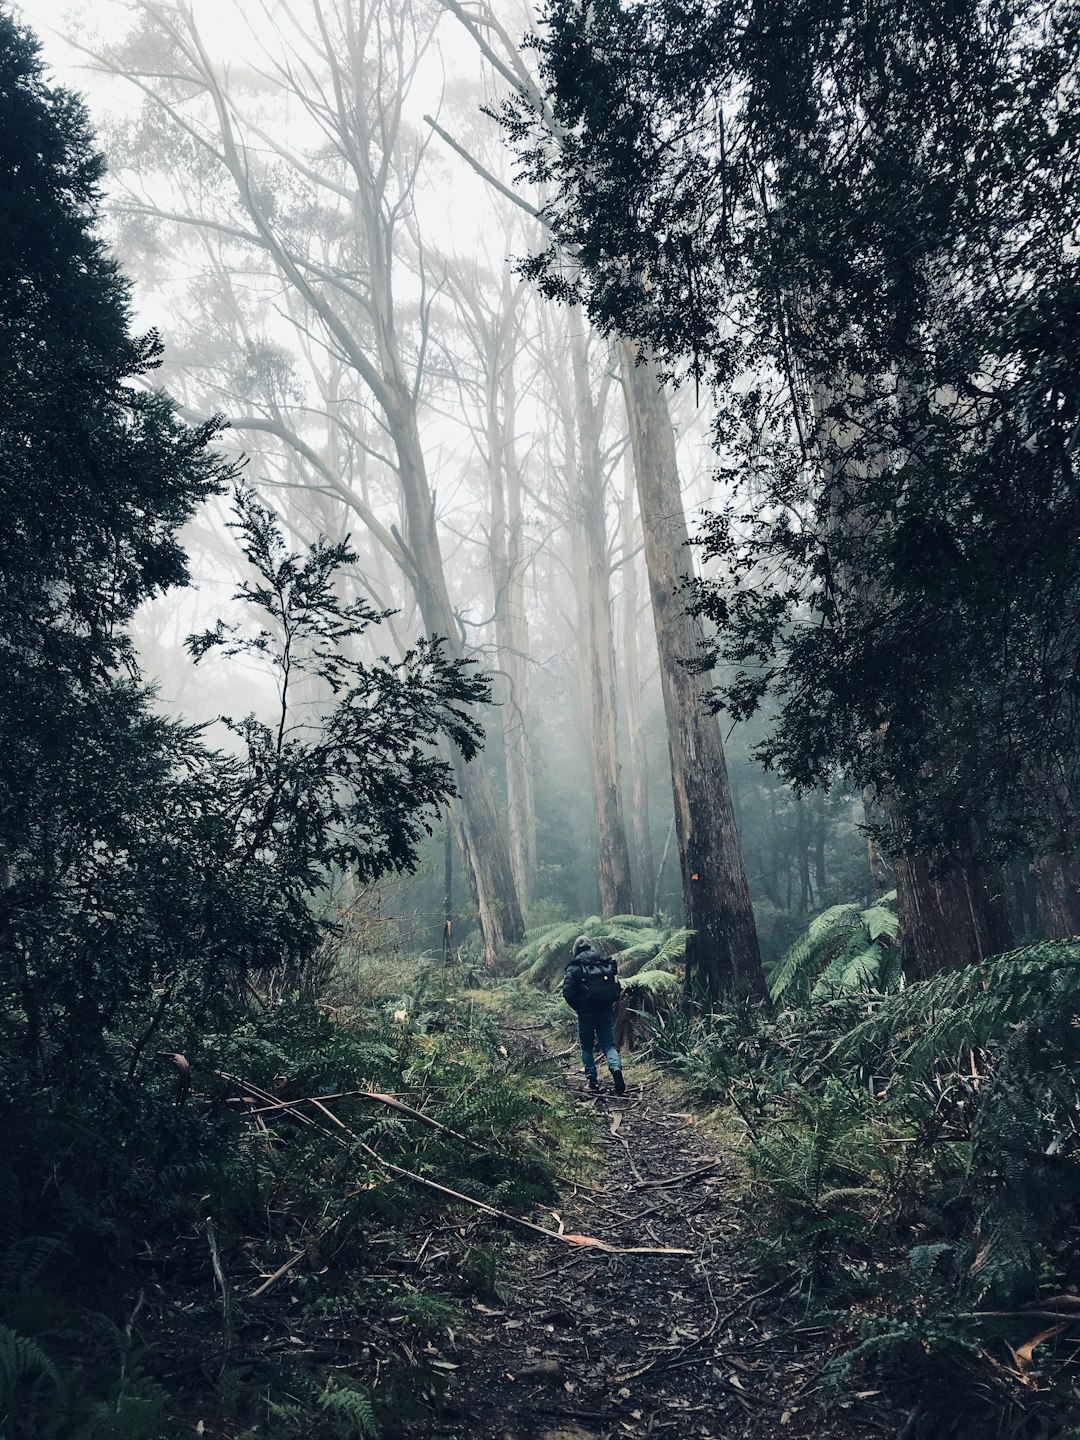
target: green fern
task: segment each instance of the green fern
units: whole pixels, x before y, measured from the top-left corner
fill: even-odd
[[[1052,1009],[1061,1014],[1075,1014],[1080,1005],[1080,941],[1074,939],[1033,944],[978,964],[948,970],[930,980],[915,984],[885,1000],[870,1017],[837,1042],[837,1056],[854,1058],[899,1038],[909,1040],[897,1062],[910,1074],[924,1074],[934,1064],[955,1056],[960,1050],[1003,1041],[1016,1026],[1035,1020]]]
[[[39,1389],[43,1383],[56,1388],[60,1385],[58,1372],[50,1359],[36,1343],[18,1334],[4,1325],[0,1325],[0,1416],[6,1416],[13,1406],[19,1386],[26,1383],[33,1389]]]
[[[371,1392],[365,1387],[348,1384],[331,1376],[318,1399],[319,1407],[339,1423],[339,1434],[351,1440],[368,1440],[378,1436],[378,1428]]]
[[[634,1003],[639,992],[654,998],[663,995],[668,995],[681,992],[682,986],[682,978],[669,970],[651,968],[642,971],[625,982],[623,988],[630,1003]]]
[[[886,992],[898,986],[901,979],[898,917],[883,903],[862,910],[852,903],[833,906],[815,918],[802,937],[792,945],[775,967],[769,982],[773,1000],[786,998],[818,1001],[865,991]]]
[[[644,970],[665,970],[684,961],[687,940],[693,932],[688,929],[678,929],[673,931],[658,932],[647,941],[620,953],[618,962],[620,975],[625,980]]]
[[[682,958],[688,931],[657,927],[648,916],[625,915],[606,918],[594,916],[570,922],[562,921],[531,933],[516,953],[515,973],[518,978],[534,984],[545,984],[558,979],[571,957],[573,941],[582,933],[588,934],[593,943],[607,953],[619,955],[620,975],[628,977],[645,968],[664,968]]]

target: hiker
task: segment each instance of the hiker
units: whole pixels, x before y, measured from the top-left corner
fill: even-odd
[[[572,956],[564,974],[563,995],[567,1003],[577,1014],[582,1058],[590,1092],[600,1091],[594,1056],[594,1046],[597,1042],[604,1051],[611,1074],[616,1095],[623,1095],[626,1088],[619,1055],[614,1043],[613,1030],[613,1009],[621,991],[614,959],[597,951],[587,936],[581,934],[574,942]]]

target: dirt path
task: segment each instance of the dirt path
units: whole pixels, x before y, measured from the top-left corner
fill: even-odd
[[[881,1403],[874,1394],[824,1415],[816,1398],[827,1338],[819,1332],[795,1331],[782,1314],[783,1297],[754,1276],[740,1242],[733,1161],[716,1151],[693,1121],[635,1082],[631,1065],[626,1097],[586,1095],[579,1072],[565,1071],[565,1058],[551,1067],[594,1110],[607,1176],[600,1192],[569,1192],[556,1212],[567,1233],[583,1233],[618,1249],[674,1247],[689,1255],[628,1254],[526,1241],[507,1303],[473,1307],[468,1336],[459,1337],[463,1362],[437,1434],[481,1440],[595,1440],[618,1436],[729,1437],[844,1440],[895,1433],[902,1420],[873,1408]],[[507,1043],[530,1040],[508,1024]]]

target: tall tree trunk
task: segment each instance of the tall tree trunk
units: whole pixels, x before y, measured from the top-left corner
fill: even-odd
[[[826,842],[827,832],[825,804],[826,800],[824,792],[819,790],[817,797],[815,820],[815,874],[816,904],[820,909],[826,888]]]
[[[445,815],[444,838],[444,907],[442,942],[442,956],[444,967],[453,962],[453,854],[454,848],[452,815],[449,806]]]
[[[623,667],[631,777],[634,890],[643,905],[655,889],[655,871],[648,807],[648,763],[641,709],[641,690],[638,660],[638,559],[633,553],[636,537],[633,467],[627,455],[622,513],[623,579],[622,629]]]
[[[574,503],[583,544],[584,574],[579,577],[582,606],[580,642],[583,650],[586,711],[590,722],[601,914],[608,916],[633,912],[633,899],[629,855],[624,817],[618,744],[614,642],[610,600],[610,566],[607,543],[600,423],[591,389],[586,341],[579,328],[570,324],[570,343],[579,444]]]
[[[798,863],[800,887],[799,912],[803,916],[808,913],[812,897],[809,860],[809,819],[802,796],[796,795],[797,817],[797,831]]]
[[[524,603],[524,544],[520,478],[514,445],[516,398],[511,364],[500,348],[493,347],[488,362],[486,405],[490,510],[489,561],[493,585],[495,638],[499,661],[502,734],[507,788],[509,854],[517,892],[523,909],[532,903],[536,868],[536,830],[532,770],[527,618]]]
[[[525,930],[505,833],[498,816],[488,775],[480,762],[468,763],[455,747],[451,747],[456,782],[460,798],[460,819],[470,886],[478,907],[487,963],[494,964],[503,950],[521,941]],[[409,575],[426,630],[445,639],[448,654],[465,659],[465,648],[447,590],[435,520],[434,507],[426,475],[411,391],[404,384],[396,405],[386,415],[395,446],[406,524]]]
[[[767,996],[751,902],[738,839],[719,725],[703,704],[701,680],[685,667],[698,653],[699,629],[676,590],[691,566],[670,415],[665,397],[648,363],[638,364],[635,344],[620,338],[618,350],[635,467],[664,698],[687,926],[695,931],[687,945],[687,984],[697,983],[710,1005],[722,998],[764,1000]]]
[[[862,791],[863,812],[867,851],[867,861],[874,898],[878,900],[886,891],[886,886],[882,859],[876,839],[870,828],[874,822],[875,799],[871,787],[865,786]]]
[[[1001,877],[992,875],[989,886],[976,864],[957,865],[941,875],[935,875],[926,856],[897,855],[893,859],[897,892],[897,906],[905,965],[920,978],[928,978],[944,969],[976,962],[1011,947],[1012,935],[1004,905],[1004,895],[993,882]]]
[[[1076,855],[1054,855],[1039,856],[1032,867],[1035,883],[1038,934],[1044,939],[1060,939],[1080,935],[1080,864]]]

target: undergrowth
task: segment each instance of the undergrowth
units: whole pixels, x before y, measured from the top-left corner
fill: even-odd
[[[702,1099],[731,1108],[745,1133],[751,1180],[746,1203],[748,1228],[766,1274],[790,1292],[800,1322],[830,1326],[839,1350],[825,1377],[833,1394],[881,1384],[914,1414],[912,1433],[928,1436],[1063,1436],[1078,1433],[1080,1402],[1075,1365],[1080,1307],[1080,942],[1044,943],[883,996],[865,985],[826,999],[821,986],[802,984],[803,1003],[771,1018],[747,1010],[695,1021],[675,1012],[653,1017],[650,1058],[682,1077]]]
[[[514,1214],[556,1198],[555,1172],[581,1169],[584,1135],[572,1104],[506,1053],[491,1013],[452,992],[440,971],[402,962],[389,968],[390,986],[352,970],[331,1007],[292,1003],[236,1012],[233,1025],[217,1034],[160,1035],[158,1060],[137,1084],[111,1084],[92,1072],[59,1100],[13,1078],[0,1102],[7,1147],[0,1169],[0,1432],[6,1440],[166,1440],[204,1422],[208,1431],[269,1440],[389,1436],[437,1411],[472,1303],[498,1298],[503,1237],[494,1240],[492,1219],[420,1183],[426,1179]],[[357,1092],[375,1092],[428,1117],[434,1125]]]

